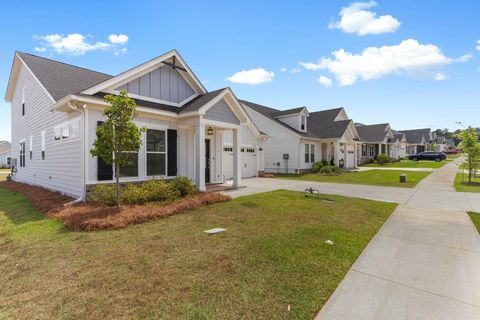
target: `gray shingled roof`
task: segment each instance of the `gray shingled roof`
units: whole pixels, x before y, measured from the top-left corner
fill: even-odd
[[[295,129],[282,122],[276,118],[281,111],[274,108],[268,107],[244,100],[239,100],[244,104],[282,126],[291,130],[297,134],[307,138],[326,139],[330,139],[341,138],[345,133],[351,120],[334,121],[338,115],[342,108],[338,108],[310,113],[307,122],[307,132],[302,132]],[[295,113],[291,110],[301,110],[305,107],[299,107],[301,108],[290,109],[284,114]]]
[[[16,52],[19,56],[42,84],[45,88],[57,102],[69,94],[75,94],[113,77],[110,75],[87,69],[56,61],[22,52]]]
[[[190,101],[183,106],[182,107],[179,111],[180,112],[187,112],[196,111],[219,95],[222,92],[227,88],[222,88],[199,96]]]
[[[300,107],[296,108],[279,111],[272,116],[278,117],[282,116],[287,115],[297,114],[301,112],[305,107]]]
[[[379,142],[379,143],[384,141],[388,133],[387,128],[389,126],[388,122],[383,124],[365,125],[357,125],[356,128],[359,135],[360,136],[360,140],[366,142]]]
[[[422,137],[424,137],[425,141],[425,143],[428,143],[430,139],[429,136],[431,132],[431,128],[427,128],[425,129],[401,130],[400,132],[404,133],[406,137],[407,142],[411,144],[422,144]]]

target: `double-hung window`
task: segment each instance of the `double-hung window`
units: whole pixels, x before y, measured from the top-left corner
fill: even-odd
[[[25,140],[22,140],[20,143],[20,167],[25,167],[25,150],[26,152],[25,144]]]
[[[147,165],[147,176],[166,176],[166,130],[160,130],[148,129],[146,133],[147,139],[146,149]]]
[[[375,145],[369,145],[369,155],[370,157],[374,157],[375,155]]]
[[[22,107],[21,105],[22,109],[22,116],[25,116],[25,86],[23,86],[22,89]]]
[[[119,175],[120,178],[131,177],[138,177],[138,152],[136,151],[131,151],[133,152],[128,152],[128,156],[130,164],[125,166],[120,166]]]
[[[367,156],[367,144],[362,144],[362,156],[365,157]]]
[[[305,144],[305,163],[314,163],[315,161],[315,145],[313,144]]]
[[[306,131],[306,117],[305,115],[301,115],[300,118],[300,130],[302,131]]]

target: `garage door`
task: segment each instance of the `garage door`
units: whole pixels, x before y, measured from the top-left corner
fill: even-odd
[[[242,178],[255,177],[257,174],[257,155],[255,147],[241,147],[241,156]],[[233,179],[233,151],[231,147],[224,147],[223,160],[223,168],[224,174],[226,179]]]

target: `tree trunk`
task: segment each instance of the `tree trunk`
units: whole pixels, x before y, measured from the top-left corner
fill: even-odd
[[[120,169],[119,165],[117,165],[115,166],[116,176],[116,203],[117,209],[119,212],[120,208],[120,188],[119,173]]]

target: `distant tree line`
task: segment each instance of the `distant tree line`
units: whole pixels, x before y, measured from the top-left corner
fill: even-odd
[[[446,138],[447,139],[452,139],[454,142],[456,147],[461,141],[461,140],[458,136],[463,130],[458,129],[452,132],[447,128],[443,128],[445,129],[438,129],[433,132],[435,132],[437,136],[442,136]],[[478,128],[470,128],[471,130],[475,132],[478,137],[480,137],[480,127],[476,127]]]

